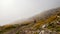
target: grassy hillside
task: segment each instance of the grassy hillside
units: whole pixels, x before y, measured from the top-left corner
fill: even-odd
[[[44,15],[43,14],[41,18],[38,14],[38,17],[33,17],[35,18],[32,22],[31,20],[31,24],[30,22],[28,23],[19,24],[9,25],[0,26],[0,34],[42,34],[40,33],[49,34],[60,34],[60,8],[55,8],[57,9],[48,10],[46,14],[45,12]],[[45,32],[42,32],[43,31]]]

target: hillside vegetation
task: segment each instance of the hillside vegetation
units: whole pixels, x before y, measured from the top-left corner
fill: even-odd
[[[8,25],[0,26],[0,34],[60,34],[60,8],[55,8],[57,9],[52,9],[45,12],[42,16],[38,15],[36,18],[34,15],[33,19],[34,17],[33,21],[27,23],[19,24]]]

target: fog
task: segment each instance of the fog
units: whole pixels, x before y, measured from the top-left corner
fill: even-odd
[[[44,11],[45,10],[52,9],[53,8],[60,7],[60,0],[0,0],[0,25],[11,24],[9,23],[13,22],[17,20],[26,19],[31,17]]]

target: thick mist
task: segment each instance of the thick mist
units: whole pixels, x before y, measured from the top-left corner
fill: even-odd
[[[30,17],[42,12],[45,10],[52,9],[53,8],[60,7],[60,0],[0,0],[0,25],[3,25],[8,24],[17,20],[25,19],[30,18]]]

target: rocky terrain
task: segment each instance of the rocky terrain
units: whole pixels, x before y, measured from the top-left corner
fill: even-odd
[[[28,22],[28,23],[17,24],[9,25],[0,26],[0,34],[60,34],[60,8],[56,8],[54,9],[48,10],[43,13],[42,14],[42,15],[39,14],[31,18],[32,19],[34,20]]]

